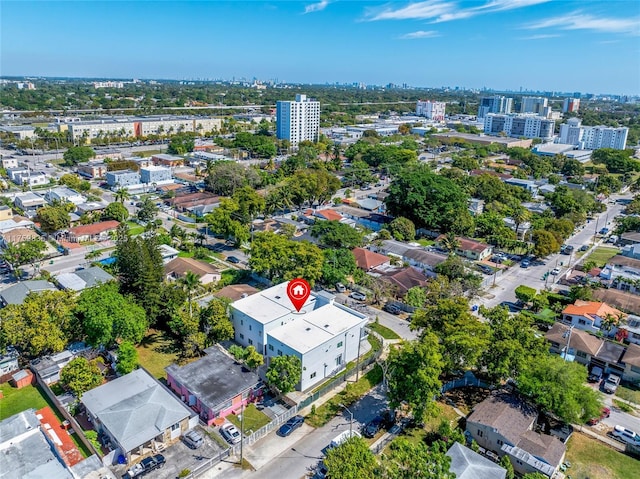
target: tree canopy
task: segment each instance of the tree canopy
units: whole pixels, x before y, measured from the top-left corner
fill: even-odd
[[[322,245],[333,248],[343,248],[352,249],[361,246],[363,242],[363,235],[361,231],[346,224],[335,221],[320,220],[315,222],[311,229],[311,236],[317,238]]]
[[[223,196],[232,196],[236,190],[247,185],[254,188],[261,184],[261,179],[257,171],[252,168],[247,168],[235,162],[227,161],[219,161],[212,164],[210,168],[207,168],[207,176],[205,180],[206,189],[216,194]]]
[[[266,378],[269,385],[281,394],[285,394],[292,391],[301,380],[302,368],[301,361],[297,356],[287,355],[275,356],[270,359],[270,363],[266,373]]]
[[[73,392],[73,393],[79,400],[84,393],[100,385],[103,381],[102,375],[97,365],[93,362],[86,359],[85,357],[80,356],[71,360],[68,364],[64,366],[60,372],[60,381]]]
[[[91,148],[87,146],[73,146],[68,148],[63,155],[64,162],[65,166],[75,166],[79,163],[85,162],[92,158],[96,156],[95,151]]]
[[[167,150],[169,154],[183,155],[192,152],[195,146],[195,141],[193,135],[189,134],[176,134],[171,137],[170,143]]]
[[[354,436],[341,444],[337,447],[332,448],[328,451],[324,461],[327,471],[327,476],[344,479],[354,479],[371,478],[375,477],[376,459],[365,440],[360,437]]]

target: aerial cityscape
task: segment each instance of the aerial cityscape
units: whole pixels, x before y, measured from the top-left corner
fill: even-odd
[[[640,3],[566,0],[406,1],[198,1],[38,2],[5,0],[0,23],[0,479],[214,479],[514,479],[632,479],[640,476]]]

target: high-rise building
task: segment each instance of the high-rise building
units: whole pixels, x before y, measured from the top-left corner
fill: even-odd
[[[487,114],[484,120],[484,132],[488,134],[498,134],[503,133],[510,137],[521,138],[533,138],[550,139],[554,136],[555,121],[533,114]]]
[[[564,100],[563,107],[563,113],[573,112],[577,112],[579,110],[580,100],[579,98],[567,98]]]
[[[277,124],[277,138],[288,140],[293,148],[297,147],[298,143],[306,140],[314,142],[318,141],[320,121],[320,102],[307,98],[307,96],[298,94],[295,101],[277,101],[277,108],[276,116]]]
[[[445,117],[445,102],[441,102],[426,100],[418,100],[416,106],[416,114],[419,116],[423,116],[430,120],[439,121],[444,121]]]
[[[544,115],[544,110],[548,105],[548,99],[544,97],[523,97],[521,102],[520,113],[534,113],[540,115]]]
[[[498,95],[490,97],[485,97],[481,98],[480,104],[477,117],[480,119],[485,118],[486,115],[490,113],[505,114],[511,113],[514,99]]]
[[[580,118],[572,118],[560,126],[559,143],[575,145],[581,149],[585,149],[592,150],[602,148],[609,148],[621,150],[625,149],[629,129],[626,127],[613,128],[602,125],[596,126],[582,126]]]

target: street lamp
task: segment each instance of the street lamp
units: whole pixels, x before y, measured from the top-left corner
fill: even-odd
[[[344,405],[345,404],[339,403],[339,406],[343,407],[349,414],[350,416],[350,421],[349,425],[350,427],[349,429],[350,433],[349,438],[354,437],[352,436],[353,428],[353,413],[350,411],[351,410]]]

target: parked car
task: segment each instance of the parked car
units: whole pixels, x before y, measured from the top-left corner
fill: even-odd
[[[521,268],[528,268],[530,265],[530,260],[526,259],[523,259],[520,265]]]
[[[220,427],[220,433],[226,441],[233,445],[241,442],[241,434],[239,430],[232,424],[228,423]]]
[[[390,304],[385,304],[385,307],[384,305],[383,310],[387,312],[395,315],[399,315],[401,312],[400,307],[399,309],[396,305]]]
[[[583,245],[581,246],[579,251],[583,252],[588,250],[589,248],[589,246],[587,245]]]
[[[485,274],[490,275],[494,273],[494,270],[490,267],[486,265],[479,265],[478,268],[481,272]]]
[[[358,301],[364,301],[366,300],[366,296],[364,293],[357,291],[353,291],[349,296],[353,299],[354,299]]]
[[[631,444],[640,445],[640,435],[631,430],[627,429],[620,425],[616,425],[612,431],[612,435],[619,440],[623,442]]]
[[[296,429],[301,426],[304,422],[304,417],[298,415],[291,418],[284,424],[281,426],[277,432],[277,436],[278,435],[282,437],[285,437],[289,435]]]
[[[600,235],[606,235],[609,231],[609,229],[605,227],[606,228],[602,228],[599,232]]]
[[[556,267],[552,270],[551,270],[550,274],[555,276],[556,275],[560,274],[560,269]]]
[[[600,416],[595,418],[591,418],[588,422],[588,424],[593,426],[597,424],[604,419],[610,417],[610,408],[606,407],[604,407],[601,412]]]
[[[367,423],[362,429],[362,435],[367,438],[372,438],[379,432],[383,425],[383,420],[382,416],[377,416]]]
[[[603,389],[605,393],[614,394],[616,391],[621,380],[619,376],[613,374],[609,374],[609,375],[603,384]]]
[[[602,368],[594,365],[588,377],[588,381],[592,383],[596,383],[600,381],[602,379],[603,375],[603,370]]]
[[[183,440],[187,446],[193,449],[197,449],[204,444],[204,440],[201,434],[194,430],[190,430],[183,436]]]
[[[331,441],[327,449],[331,449],[339,446],[346,441],[353,437],[361,437],[361,435],[358,431],[354,430],[347,430],[342,432]]]
[[[335,288],[336,286],[336,290],[340,293],[342,293],[346,291],[346,287],[341,283],[336,283]]]
[[[225,259],[229,262],[235,264],[237,264],[241,262],[237,257],[233,256],[229,256]]]
[[[141,477],[147,474],[152,471],[163,467],[166,462],[165,458],[162,454],[158,454],[151,457],[148,457],[144,459],[139,463],[130,468],[124,476],[128,479],[132,479]]]

